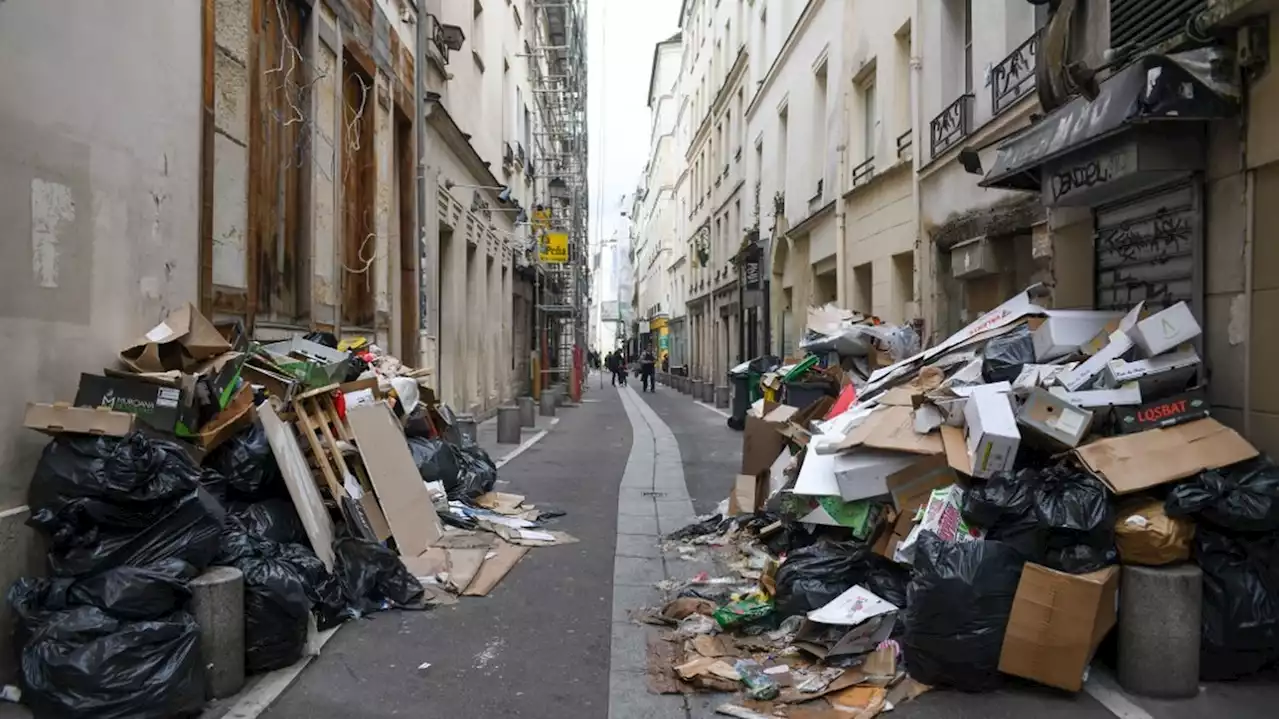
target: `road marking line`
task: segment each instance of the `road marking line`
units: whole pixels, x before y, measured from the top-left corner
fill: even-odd
[[[1126,693],[1112,682],[1110,677],[1096,667],[1092,667],[1089,672],[1089,677],[1084,686],[1085,692],[1101,704],[1114,715],[1120,719],[1152,719],[1151,715],[1132,701]]]

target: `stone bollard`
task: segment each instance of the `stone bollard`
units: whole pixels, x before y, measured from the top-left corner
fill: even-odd
[[[535,401],[531,396],[524,396],[517,399],[518,404],[520,423],[521,427],[536,427],[536,417],[537,409]]]
[[[539,415],[545,417],[555,417],[558,400],[556,396],[556,392],[552,389],[548,388],[543,390],[540,395],[539,406]]]
[[[217,699],[235,695],[245,684],[244,585],[242,572],[234,567],[216,566],[209,569],[189,583],[192,611],[200,629],[200,647],[205,677],[206,698]]]
[[[715,388],[715,407],[723,409],[728,408],[730,404],[730,387],[726,385],[722,385]]]
[[[461,436],[467,438],[470,442],[475,443],[477,439],[476,421],[473,414],[459,414],[455,416],[455,424]]]
[[[687,376],[681,378],[681,383],[680,392],[687,395],[692,394],[693,383],[693,379]]]
[[[568,407],[570,400],[566,385],[562,383],[557,383],[551,387],[556,394],[557,402],[557,407]]]
[[[706,403],[714,405],[715,399],[715,394],[716,386],[714,381],[708,381],[704,384],[702,401]]]
[[[518,407],[508,406],[502,406],[497,409],[497,442],[501,444],[519,444],[521,440],[521,434],[520,411]]]
[[[1124,689],[1135,694],[1163,698],[1189,698],[1199,694],[1202,574],[1199,568],[1190,563],[1165,567],[1122,566],[1118,624],[1117,678]]]
[[[698,401],[705,401],[707,386],[708,388],[708,383],[703,380],[698,380],[696,384],[696,389],[694,395],[694,399]]]

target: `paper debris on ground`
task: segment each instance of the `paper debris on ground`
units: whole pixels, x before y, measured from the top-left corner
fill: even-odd
[[[702,656],[710,658],[733,657],[739,656],[740,654],[731,636],[722,634],[720,635],[699,635],[692,638],[690,643],[695,651]]]
[[[521,495],[499,492],[488,492],[477,497],[474,502],[477,506],[489,509],[500,514],[509,515],[519,514],[524,509],[521,505],[525,502],[525,497]]]
[[[471,582],[462,593],[465,596],[486,596],[524,556],[528,551],[527,547],[516,546],[503,541],[498,544],[492,553],[487,554],[482,564]]]
[[[678,694],[687,690],[676,676],[674,668],[679,656],[679,650],[675,643],[650,634],[646,641],[646,683],[650,692],[658,694]]]

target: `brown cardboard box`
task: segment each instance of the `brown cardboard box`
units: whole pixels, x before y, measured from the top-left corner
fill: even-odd
[[[1027,562],[1023,569],[1005,634],[999,666],[1001,672],[1073,692],[1082,688],[1084,672],[1098,646],[1116,622],[1116,605],[1120,570],[1114,566],[1088,574],[1072,575]]]
[[[251,425],[257,418],[254,403],[254,394],[252,388],[246,385],[236,394],[229,405],[220,411],[201,427],[194,437],[197,444],[205,451],[210,451],[237,433],[243,428]]]
[[[224,338],[215,325],[206,318],[192,305],[188,304],[168,314],[164,320],[120,353],[120,360],[133,370],[139,372],[159,372],[173,370],[189,371],[200,361],[212,358],[232,350],[231,344]]]
[[[1116,494],[1127,494],[1194,475],[1207,469],[1218,468],[1254,457],[1259,451],[1234,431],[1209,417],[1184,424],[1102,439],[1087,444],[1074,451],[1083,463]]]
[[[909,406],[889,406],[876,410],[860,424],[851,430],[836,446],[837,451],[862,446],[878,449],[929,455],[942,454],[944,449],[941,437],[936,433],[922,434],[915,432],[913,412]]]
[[[737,474],[729,500],[728,511],[730,516],[753,513],[763,507],[768,497],[770,471],[767,469],[756,475]]]
[[[134,431],[137,415],[103,408],[76,407],[64,402],[54,404],[38,403],[27,403],[23,426],[48,434],[77,433],[119,437],[123,437]]]
[[[924,458],[886,478],[886,485],[897,509],[902,512],[910,509],[912,513],[927,503],[931,491],[958,483],[958,477],[943,454]]]

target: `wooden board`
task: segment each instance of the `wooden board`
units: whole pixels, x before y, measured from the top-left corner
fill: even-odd
[[[442,530],[434,505],[417,469],[402,432],[389,407],[383,402],[349,408],[347,418],[368,473],[401,554],[416,557],[440,539]]]
[[[463,592],[463,596],[486,596],[524,556],[529,551],[528,547],[513,545],[501,540],[495,548],[493,556],[486,559],[472,581]]]
[[[332,520],[326,509],[291,427],[280,420],[269,401],[259,406],[258,413],[270,446],[313,549],[328,569],[332,570],[334,565],[333,543],[334,531]]]

